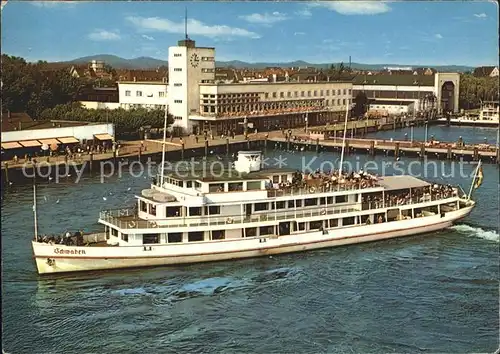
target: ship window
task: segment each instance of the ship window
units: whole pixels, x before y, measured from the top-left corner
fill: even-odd
[[[338,225],[338,219],[330,219],[329,222],[329,227],[337,227]]]
[[[345,217],[347,218],[343,218],[343,222],[342,225],[344,226],[353,225],[355,224],[355,220],[354,217]]]
[[[236,182],[234,183],[228,183],[228,191],[242,191],[243,189],[243,183],[241,182]]]
[[[128,234],[123,234],[122,232],[121,237],[121,239],[126,242],[128,242]]]
[[[312,221],[311,220],[309,229],[312,230],[317,230],[321,228],[323,224],[323,221],[319,220],[321,221]]]
[[[143,237],[143,244],[152,244],[159,243],[160,241],[160,234],[144,234]]]
[[[181,213],[181,208],[179,207],[167,207],[166,210],[166,217],[179,217]]]
[[[168,244],[169,243],[178,243],[182,242],[182,233],[169,233],[167,237]]]
[[[342,195],[340,196],[336,196],[335,199],[335,203],[343,203],[347,202],[347,197],[346,195]]]
[[[260,236],[269,235],[274,234],[274,226],[270,225],[271,226],[264,226],[259,228]]]
[[[212,240],[221,240],[225,239],[225,230],[213,230],[212,233]]]
[[[314,206],[318,204],[318,202],[317,198],[309,198],[304,200],[304,206]]]
[[[191,181],[187,181],[186,184],[187,189],[188,188],[192,188],[192,186],[193,182]]]
[[[295,206],[298,207],[302,207],[302,200],[296,200],[295,202]]]
[[[189,232],[188,235],[188,242],[195,242],[204,241],[204,232],[202,231],[198,231],[200,232]]]
[[[211,206],[209,207],[205,206],[205,215],[213,215],[220,214],[220,206]]]
[[[327,197],[326,199],[326,203],[329,204],[333,204],[334,202],[334,197]]]
[[[151,204],[150,207],[150,214],[154,216],[156,216],[156,206]]]
[[[299,224],[298,222],[298,230],[303,231],[305,230],[305,224],[304,222],[300,222]]]
[[[273,183],[277,183],[281,182],[279,180],[279,175],[276,175],[272,176],[272,181]]]
[[[195,181],[195,188],[199,188],[197,189],[201,188],[201,183],[197,181]]]
[[[320,199],[319,197],[319,204],[321,205],[325,205],[326,203],[326,199],[325,197],[321,197]]]
[[[116,229],[111,229],[111,235],[117,237],[118,237],[118,230]]]
[[[286,201],[278,201],[280,202],[276,202],[276,209],[284,209],[286,207],[285,202]]]
[[[246,237],[252,237],[257,236],[257,228],[255,227],[251,227],[253,228],[245,228],[245,233]]]
[[[202,208],[200,207],[190,207],[189,210],[189,216],[201,216],[202,214]]]
[[[104,231],[105,229],[106,240],[109,240],[110,236],[110,230],[108,226],[105,226]]]
[[[255,211],[261,211],[268,210],[269,208],[269,207],[268,203],[255,203],[254,210]]]
[[[147,212],[147,203],[143,201],[140,201],[140,210],[143,212]]]
[[[253,181],[251,182],[247,182],[247,190],[260,190],[261,188],[261,182],[259,181]]]
[[[287,180],[287,175],[285,174],[286,175],[281,175],[281,182],[286,182]]]
[[[289,200],[288,203],[288,208],[294,208],[294,200]]]

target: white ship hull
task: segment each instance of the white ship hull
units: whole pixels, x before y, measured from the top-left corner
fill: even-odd
[[[438,121],[439,123],[448,124],[448,123],[454,125],[472,126],[485,127],[498,127],[499,125],[499,121],[498,119],[494,120],[487,120],[475,119],[477,120],[462,118],[452,118],[454,119],[439,118]]]
[[[209,242],[197,242],[177,244],[160,244],[141,246],[93,247],[82,247],[59,245],[52,245],[45,243],[33,242],[34,255],[39,274],[130,268],[194,263],[265,256],[375,241],[437,231],[449,227],[456,221],[468,215],[473,208],[474,204],[458,210],[445,213],[444,216],[436,215],[369,225],[358,225],[329,229],[325,233],[321,231],[313,231],[302,233],[295,233],[285,236],[268,236],[231,239]]]

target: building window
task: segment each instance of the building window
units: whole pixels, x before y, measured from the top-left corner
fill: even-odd
[[[311,97],[311,91],[308,91],[308,97]]]
[[[174,87],[181,87],[182,85],[182,83],[174,83]]]
[[[183,55],[180,53],[174,53],[174,55],[172,56],[176,57],[180,57]]]
[[[265,99],[268,99],[269,97],[269,93],[265,93]]]
[[[182,100],[174,100],[174,103],[182,103]]]
[[[330,90],[326,90],[326,96],[329,96],[330,94]]]
[[[349,96],[350,95],[352,95],[352,91],[350,88],[348,91]]]
[[[337,95],[340,95],[341,94],[341,90],[339,88],[337,91]]]
[[[337,99],[337,105],[340,105],[341,104],[341,100],[339,99]]]
[[[142,97],[142,91],[136,91],[136,96],[138,97]]]
[[[301,91],[301,97],[305,97],[305,95],[304,91]]]
[[[284,92],[280,92],[280,98],[284,98]]]
[[[287,97],[291,97],[291,92],[287,92]]]
[[[346,99],[343,99],[342,102],[343,105],[346,105]]]
[[[346,89],[343,89],[343,95],[346,95]]]
[[[125,92],[125,96],[131,96],[131,91],[130,90],[126,90]]]
[[[298,91],[295,91],[294,93],[294,97],[300,97],[298,95]]]
[[[202,72],[207,73],[213,73],[214,71],[214,69],[206,68],[202,68]]]
[[[315,89],[313,94],[315,98],[317,96],[317,92]]]
[[[174,71],[177,72],[182,72],[182,68],[174,68]]]
[[[273,92],[272,95],[273,98],[276,98],[277,97],[277,93],[275,92]]]
[[[159,97],[161,98],[165,97],[165,92],[159,92]]]
[[[202,57],[201,60],[204,61],[214,61],[214,57]]]

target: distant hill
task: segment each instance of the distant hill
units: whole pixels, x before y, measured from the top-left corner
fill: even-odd
[[[150,57],[141,57],[129,59],[122,58],[114,55],[100,54],[75,59],[67,62],[78,64],[87,63],[93,60],[102,60],[116,69],[141,69],[156,68],[160,66],[168,65],[168,61],[158,59]],[[330,63],[314,64],[299,60],[291,62],[266,62],[250,63],[236,60],[234,61],[219,61],[215,63],[219,67],[226,67],[231,66],[235,68],[256,68],[254,69],[269,67],[304,67],[327,68],[332,64],[337,65],[340,63]],[[408,66],[415,67],[427,67],[430,65],[387,64],[375,64],[351,63],[352,69],[375,70],[379,70],[385,67],[404,67]],[[443,66],[435,65],[429,66],[441,71],[463,72],[473,70],[474,67],[459,65],[447,65]],[[347,66],[348,62],[343,64]]]

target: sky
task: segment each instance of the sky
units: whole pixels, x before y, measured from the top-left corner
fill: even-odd
[[[126,58],[145,56],[167,60],[168,48],[184,37],[184,18],[186,7],[188,14],[188,35],[200,46],[212,46],[216,48],[216,61],[239,60],[247,62],[286,62],[302,60],[312,63],[348,62],[350,55],[353,62],[377,64],[383,63],[415,65],[498,65],[498,5],[494,2],[466,1],[430,1],[424,2],[408,1],[386,2],[380,1],[248,2],[154,2],[142,1],[50,2],[2,0],[2,53],[23,57],[29,61],[63,61],[96,54],[111,54]]]

